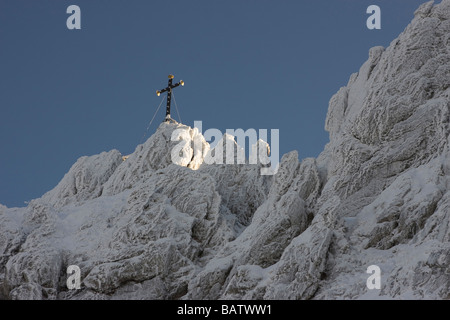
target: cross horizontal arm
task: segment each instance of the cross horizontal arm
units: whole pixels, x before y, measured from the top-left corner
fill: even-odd
[[[157,90],[156,92],[158,96],[162,93],[166,92],[181,85],[182,86],[184,86],[184,82],[185,81],[181,80],[179,82],[173,85],[171,84],[167,87],[161,90]]]
[[[182,81],[179,82],[171,86],[171,88],[175,88],[179,86],[179,85],[184,85],[184,83],[182,84]]]
[[[157,96],[160,96],[160,94],[165,92],[169,90],[171,88],[167,87],[161,90],[157,90],[156,92]]]

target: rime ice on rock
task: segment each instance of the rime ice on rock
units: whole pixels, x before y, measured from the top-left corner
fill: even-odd
[[[318,158],[299,161],[295,151],[284,155],[275,176],[260,176],[260,164],[221,165],[205,163],[204,156],[209,150],[209,145],[197,130],[175,122],[164,122],[152,136],[124,161],[121,154],[115,150],[94,156],[80,158],[56,187],[24,208],[7,208],[0,205],[0,299],[227,299],[281,299],[448,298],[450,294],[450,110],[450,0],[444,0],[439,4],[425,3],[416,11],[414,20],[387,48],[375,47],[370,50],[368,60],[331,99],[325,125],[331,139]],[[172,163],[171,152],[178,142],[170,139],[177,128],[191,146],[199,146],[185,162]],[[81,290],[69,291],[65,286],[67,265],[80,266],[82,279]],[[368,290],[366,268],[375,263],[382,271],[381,290]]]

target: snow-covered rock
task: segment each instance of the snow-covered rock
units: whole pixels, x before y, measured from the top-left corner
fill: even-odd
[[[122,161],[122,157],[119,151],[114,150],[103,153],[89,157],[85,156],[80,158],[72,167],[55,188],[43,195],[41,201],[56,208],[60,208],[72,202],[80,202],[101,196],[103,192],[103,186],[108,180]]]
[[[226,135],[212,150],[199,130],[172,121],[162,123],[154,134],[125,159],[117,150],[79,159],[56,187],[24,208],[10,208],[0,205],[0,299],[365,299],[369,298],[396,299],[449,299],[450,292],[450,0],[443,0],[438,6],[429,1],[418,8],[410,25],[387,48],[375,47],[370,50],[368,60],[330,100],[325,126],[330,135],[330,141],[318,157],[299,160],[296,151],[284,155],[274,176],[260,175],[262,163],[220,164],[210,163],[210,157],[226,157],[226,145],[236,151],[240,148],[232,136]],[[68,265],[78,265],[81,271],[81,289],[69,290],[66,285]],[[366,268],[375,264],[381,268],[381,289],[368,290]],[[268,146],[262,140],[256,144],[265,151]]]

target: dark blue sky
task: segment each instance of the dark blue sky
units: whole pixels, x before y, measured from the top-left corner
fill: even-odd
[[[33,0],[0,0],[0,203],[9,206],[25,206],[24,202],[38,197],[55,186],[79,157],[116,149],[125,154],[131,153],[139,143],[160,101],[154,91],[167,86],[167,74],[173,73],[176,81],[183,79],[187,85],[176,89],[175,97],[184,123],[193,127],[194,120],[203,120],[203,128],[234,129],[280,129],[280,155],[297,149],[301,158],[318,156],[329,139],[324,126],[329,99],[367,59],[369,48],[378,45],[387,46],[407,25],[413,17],[413,13],[424,0],[318,0],[312,1],[290,0],[190,0],[157,1],[141,0],[73,0],[69,1]],[[366,26],[366,8],[372,4],[380,6],[382,15],[382,30],[368,30]],[[66,9],[73,3],[81,8],[81,30],[68,30]],[[163,106],[146,137],[154,132],[164,116]]]

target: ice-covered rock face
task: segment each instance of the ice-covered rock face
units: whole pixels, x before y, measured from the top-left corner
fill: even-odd
[[[400,36],[392,42],[388,48],[376,47],[371,49],[368,60],[357,73],[352,75],[347,86],[343,88],[331,99],[325,127],[330,133],[330,142],[318,159],[318,163],[327,180],[317,204],[320,213],[325,204],[330,204],[333,217],[335,241],[331,243],[323,284],[316,294],[315,298],[357,298],[368,294],[360,276],[347,277],[355,272],[350,270],[348,261],[357,261],[360,272],[372,264],[380,266],[386,277],[380,294],[389,297],[421,297],[448,298],[450,278],[448,264],[444,267],[435,259],[429,264],[430,256],[439,256],[442,261],[449,259],[449,184],[450,60],[450,1],[446,0],[433,7],[432,2],[425,3],[415,13],[415,18]]]
[[[72,167],[69,171],[55,188],[44,195],[41,201],[56,208],[60,208],[72,202],[78,202],[92,199],[102,195],[104,185],[122,162],[122,157],[119,151],[114,150],[103,153],[89,157],[81,157]]]
[[[164,169],[173,164],[177,164],[181,166],[197,169],[203,161],[203,154],[209,149],[209,145],[198,130],[175,122],[162,122],[155,134],[150,137],[144,144],[139,145],[136,149],[117,169],[104,186],[105,194],[112,195],[131,188],[137,183],[144,180],[158,170]],[[194,142],[198,147],[198,154],[185,155],[184,159],[188,161],[175,161],[172,157],[172,150],[180,144],[180,140],[186,141],[193,146]],[[175,136],[172,136],[175,131],[179,133]]]
[[[440,4],[426,3],[418,9],[412,22],[388,48],[376,47],[370,50],[368,60],[331,99],[325,125],[330,134],[330,141],[318,158],[299,161],[296,151],[283,155],[275,176],[260,176],[261,164],[207,164],[205,155],[225,154],[223,149],[211,150],[199,130],[177,123],[162,123],[154,135],[141,145],[124,161],[117,150],[79,159],[56,187],[24,208],[7,208],[0,205],[0,299],[302,299],[417,298],[443,299],[450,296],[450,19],[450,0],[443,0]],[[69,290],[66,285],[68,265],[78,265],[81,270],[81,290]],[[366,268],[375,264],[381,268],[381,290],[368,290]],[[234,149],[239,148],[231,137],[225,136],[222,143],[228,141]]]

